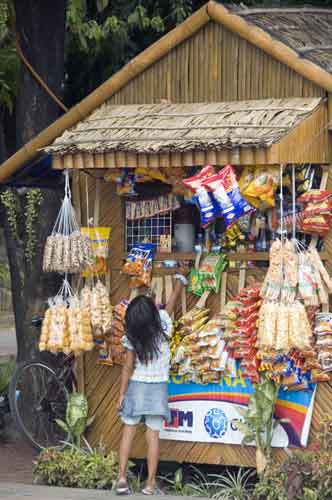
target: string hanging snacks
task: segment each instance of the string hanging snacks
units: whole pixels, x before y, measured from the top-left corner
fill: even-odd
[[[45,313],[44,317],[39,345],[40,351],[47,350],[54,353],[63,352],[66,354],[73,352],[77,355],[85,351],[91,350],[94,346],[93,342],[89,311],[81,308],[78,299],[73,293],[66,277],[56,297],[49,299],[48,304],[49,306]]]
[[[308,262],[305,256],[299,252],[299,246],[295,239],[295,200],[293,191],[293,240],[283,240],[283,169],[281,165],[280,170],[280,230],[282,239],[273,243],[270,250],[270,266],[263,285],[261,293],[264,300],[259,316],[258,341],[259,348],[272,350],[287,354],[293,348],[298,350],[309,349],[311,345],[312,337],[311,327],[303,304],[296,300],[298,292],[308,305],[315,305],[318,300],[316,289],[312,285],[310,289],[304,279],[316,274],[305,269],[304,264]],[[293,190],[295,189],[295,172],[293,168]]]
[[[112,314],[112,310],[107,289],[99,279],[96,284],[90,286],[86,284],[81,291],[80,296],[80,304],[82,309],[88,311],[90,315],[91,323],[94,333],[95,338],[98,337],[104,337],[111,330]]]
[[[122,339],[125,333],[125,329],[124,320],[129,301],[123,300],[115,306],[113,310],[113,316],[112,318],[110,335],[109,335],[104,349],[100,351],[98,363],[100,364],[109,365],[116,364],[121,365],[124,363],[125,355],[125,349],[122,344]]]
[[[68,172],[66,170],[65,175],[65,195],[51,234],[46,241],[43,260],[43,270],[47,272],[75,273],[80,271],[93,264],[94,258],[90,240],[88,236],[81,233],[73,206],[72,206]]]

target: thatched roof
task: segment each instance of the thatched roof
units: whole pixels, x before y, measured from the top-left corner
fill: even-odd
[[[233,7],[231,10],[249,22],[261,28],[275,39],[279,40],[289,47],[295,50],[300,56],[313,62],[330,73],[332,72],[332,10],[319,8],[293,8],[251,9]]]
[[[61,155],[78,152],[92,152],[123,151],[137,153],[183,152],[193,150],[206,151],[210,149],[219,150],[224,148],[243,147],[268,147],[279,140],[316,109],[320,102],[318,98],[289,98],[285,99],[271,99],[235,102],[179,104],[119,105],[105,104],[70,130],[61,135],[47,150]]]

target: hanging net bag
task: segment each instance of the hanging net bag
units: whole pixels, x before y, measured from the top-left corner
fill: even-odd
[[[94,255],[89,237],[81,232],[72,203],[69,179],[69,174],[65,170],[65,195],[51,234],[46,241],[43,260],[43,270],[46,272],[77,273],[92,265],[94,261]]]

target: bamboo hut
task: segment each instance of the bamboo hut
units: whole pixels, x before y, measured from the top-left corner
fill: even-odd
[[[42,154],[41,149],[52,155],[53,169],[73,169],[73,188],[76,207],[82,222],[87,220],[86,196],[87,192],[96,224],[112,227],[112,248],[111,267],[108,278],[112,303],[117,303],[128,294],[126,279],[120,272],[125,252],[124,206],[115,189],[103,181],[105,173],[115,168],[186,168],[207,165],[261,166],[287,164],[313,164],[322,167],[321,188],[332,188],[330,131],[332,115],[332,46],[329,41],[332,10],[320,9],[229,9],[211,0],[182,24],[136,57],[121,70],[5,162],[0,169],[0,182],[20,177],[20,168]],[[99,366],[96,361],[97,353],[91,353],[80,359],[78,368],[80,388],[87,394],[91,411],[96,417],[90,436],[93,445],[102,440],[110,448],[118,448],[121,426],[114,403],[119,385],[120,368]],[[251,466],[255,461],[253,448],[226,444],[209,444],[164,440],[162,444],[161,459],[188,462]],[[331,385],[327,383],[318,386],[309,439],[314,438],[320,419],[330,412]],[[241,263],[240,273],[228,273],[226,298],[234,296],[241,287],[265,273],[261,270],[246,269]],[[247,252],[233,252],[228,259],[241,262],[266,260],[268,255]],[[159,260],[195,259],[194,255],[160,253],[156,255]],[[144,434],[140,432],[132,455],[138,458],[144,456]],[[332,255],[332,239],[327,235],[322,258],[330,260]],[[179,305],[178,315],[184,309],[192,307],[196,299],[189,294]],[[209,298],[209,306],[213,311],[220,308],[220,295]],[[155,268],[154,275],[162,280],[166,271]],[[276,457],[283,458],[284,452],[276,449]]]

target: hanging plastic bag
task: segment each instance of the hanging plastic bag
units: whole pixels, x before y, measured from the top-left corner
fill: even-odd
[[[81,232],[88,237],[91,243],[92,249],[95,259],[91,266],[82,272],[82,277],[87,278],[95,275],[98,276],[104,276],[107,272],[107,261],[109,254],[109,243],[111,232],[111,227],[82,227]]]
[[[92,265],[94,261],[94,255],[89,237],[81,232],[71,200],[71,195],[68,172],[66,170],[65,175],[65,195],[51,235],[47,238],[44,251],[43,262],[43,270],[47,272],[74,273],[84,270],[87,267]]]
[[[214,174],[214,168],[208,165],[199,172],[194,176],[189,178],[183,179],[183,183],[192,190],[194,194],[193,199],[194,202],[197,206],[200,212],[201,218],[201,223],[202,227],[206,227],[212,223],[218,215],[218,208],[214,202],[214,201],[202,183]]]
[[[254,177],[247,187],[243,189],[242,194],[246,197],[250,197],[257,198],[266,205],[271,207],[275,207],[275,191],[278,184],[279,177],[278,168],[276,167],[269,167],[263,168],[258,166],[255,171]]]
[[[231,225],[237,219],[253,210],[253,209],[242,196],[235,175],[234,169],[230,164],[222,169],[219,173],[214,176],[210,177],[203,183],[204,187],[210,190],[220,209],[220,215],[222,215],[227,226]]]

